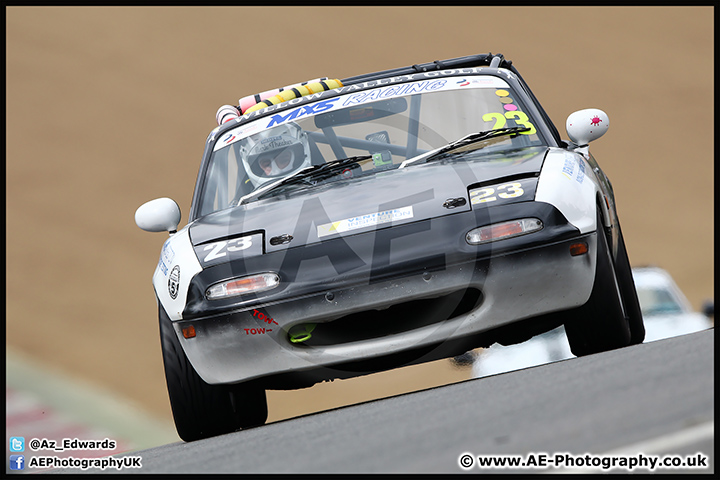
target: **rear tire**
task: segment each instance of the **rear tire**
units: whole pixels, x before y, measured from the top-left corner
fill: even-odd
[[[601,217],[598,211],[597,218],[597,262],[593,289],[587,303],[572,312],[572,319],[566,322],[565,327],[568,340],[572,353],[577,356],[582,356],[628,346],[631,342],[631,330],[623,308],[621,283],[618,279],[608,242],[603,226]]]
[[[207,383],[198,375],[185,354],[174,330],[172,323],[163,308],[159,306],[159,325],[165,373],[170,402],[177,431],[180,438],[187,442],[236,431],[240,429],[265,424],[268,414],[265,390],[238,385],[212,385]]]

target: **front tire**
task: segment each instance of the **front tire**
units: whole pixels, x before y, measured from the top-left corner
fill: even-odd
[[[176,428],[180,438],[187,442],[232,432],[244,428],[261,425],[266,422],[268,414],[265,390],[233,385],[212,385],[207,383],[198,375],[185,354],[174,330],[172,323],[161,305],[159,305],[159,321],[161,342],[167,387]]]
[[[622,295],[624,308],[628,318],[631,338],[629,343],[632,345],[640,344],[644,341],[645,335],[645,328],[641,308],[639,302],[630,264],[622,232],[618,223],[619,234],[616,268],[619,283]]]
[[[598,211],[597,218],[597,262],[593,289],[587,303],[572,312],[572,318],[565,323],[565,328],[568,340],[572,353],[577,356],[582,356],[623,347],[630,345],[632,337],[629,323],[622,301],[622,288],[618,279],[608,242],[603,226],[601,217]]]

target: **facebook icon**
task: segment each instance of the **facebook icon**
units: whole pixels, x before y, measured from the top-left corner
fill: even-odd
[[[9,466],[11,470],[23,470],[24,468],[24,455],[11,455],[9,458],[10,462]]]

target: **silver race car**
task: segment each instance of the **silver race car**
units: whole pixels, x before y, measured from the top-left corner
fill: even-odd
[[[250,96],[217,110],[218,125],[207,138],[187,224],[179,230],[180,208],[166,197],[143,204],[135,213],[136,224],[144,230],[170,233],[153,276],[168,391],[179,436],[189,441],[262,424],[267,420],[266,390],[304,388],[324,380],[356,376],[449,357],[496,342],[513,345],[564,324],[574,355],[585,355],[643,342],[644,327],[610,183],[587,148],[608,130],[609,118],[599,109],[578,110],[567,118],[568,141],[563,139],[515,67],[501,55],[481,54],[340,79],[322,78]]]

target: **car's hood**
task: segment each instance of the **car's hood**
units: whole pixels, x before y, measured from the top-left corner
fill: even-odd
[[[461,160],[450,162],[436,161],[383,172],[347,181],[341,181],[293,192],[289,197],[284,194],[213,213],[197,220],[189,226],[191,242],[195,245],[252,233],[264,233],[265,249],[271,249],[270,239],[290,234],[294,239],[287,247],[295,247],[345,235],[365,232],[386,225],[407,223],[469,210],[468,187],[516,175],[533,176],[540,171],[547,150],[544,146],[517,150],[511,155],[478,156],[476,160]],[[464,204],[449,208],[444,205],[447,200],[461,197],[466,200]]]

